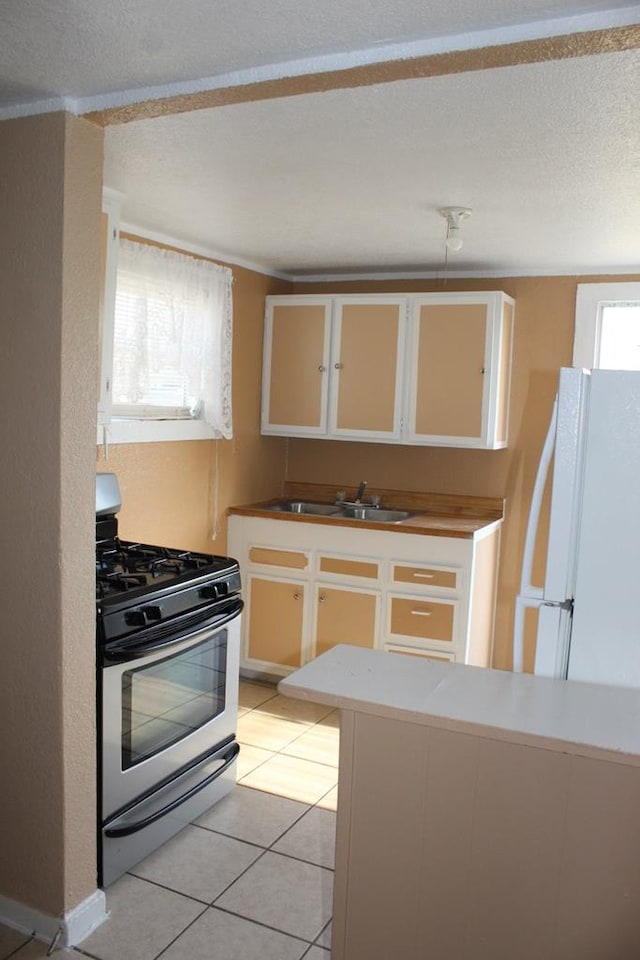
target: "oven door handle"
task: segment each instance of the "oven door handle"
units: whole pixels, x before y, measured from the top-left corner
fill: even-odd
[[[195,629],[185,633],[179,632],[179,623],[175,623],[159,629],[149,637],[139,642],[130,639],[121,643],[110,643],[103,649],[103,659],[109,663],[122,662],[143,657],[157,649],[187,640],[195,634],[220,628],[240,614],[245,603],[239,598],[227,602],[223,612],[193,625]]]
[[[160,809],[139,821],[121,826],[107,827],[104,831],[105,836],[112,839],[126,837],[136,833],[157,821],[190,799],[222,775],[227,768],[234,762],[240,750],[240,746],[235,740],[220,758],[225,760],[220,767],[186,792]]]

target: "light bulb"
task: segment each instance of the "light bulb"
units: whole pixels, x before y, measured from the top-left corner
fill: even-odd
[[[459,251],[463,245],[463,241],[461,236],[459,227],[454,226],[450,226],[447,233],[446,244],[447,248],[452,251]]]

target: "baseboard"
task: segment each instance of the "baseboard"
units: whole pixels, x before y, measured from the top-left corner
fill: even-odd
[[[48,944],[55,942],[56,947],[71,947],[80,943],[107,918],[105,893],[98,889],[73,908],[58,917],[49,916],[27,906],[0,895],[0,922],[26,935],[31,936]]]

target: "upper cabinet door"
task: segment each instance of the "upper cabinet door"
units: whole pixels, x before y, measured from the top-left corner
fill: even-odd
[[[496,449],[507,445],[507,432],[509,377],[512,335],[513,301],[500,292],[431,294],[414,298],[410,342],[407,360],[408,369],[409,409],[406,440],[411,443]]]
[[[329,432],[333,437],[378,440],[400,440],[402,416],[402,366],[403,362],[407,305],[406,298],[374,296],[338,298],[334,301],[333,326],[333,343],[331,363]]]
[[[269,297],[267,301],[263,363],[262,432],[283,435],[311,436],[326,435],[332,298],[301,297]]]

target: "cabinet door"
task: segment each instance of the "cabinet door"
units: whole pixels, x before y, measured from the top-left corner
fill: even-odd
[[[251,575],[248,584],[248,601],[245,615],[249,620],[246,635],[246,658],[264,665],[272,664],[280,667],[295,668],[302,666],[305,583]]]
[[[331,298],[316,298],[274,297],[267,300],[263,364],[262,415],[262,432],[283,435],[325,435],[327,427],[327,417],[331,307]]]
[[[380,594],[376,592],[342,588],[318,584],[316,588],[316,607],[315,656],[318,656],[338,644],[347,644],[371,648],[375,647],[379,618]]]
[[[418,297],[414,302],[409,363],[410,400],[408,440],[415,443],[430,443],[435,445],[495,448],[505,446],[507,439],[507,414],[511,344],[512,301],[500,292],[466,294],[435,294]]]
[[[372,297],[336,298],[334,308],[331,368],[329,433],[336,436],[388,440],[400,438],[402,409],[402,373],[407,305],[406,298],[376,296]]]

